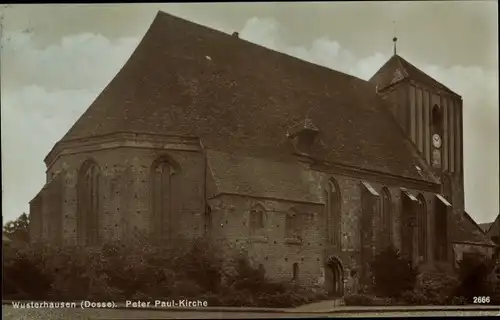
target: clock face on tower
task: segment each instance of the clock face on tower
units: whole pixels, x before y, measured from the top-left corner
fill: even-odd
[[[434,147],[436,148],[440,148],[442,143],[442,142],[441,138],[439,134],[434,134],[432,137],[432,142]]]

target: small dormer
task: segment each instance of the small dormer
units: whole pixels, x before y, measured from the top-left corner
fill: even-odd
[[[314,125],[310,119],[305,119],[294,126],[287,131],[287,136],[292,142],[294,146],[297,153],[304,155],[309,155],[313,146],[317,136],[320,130]]]

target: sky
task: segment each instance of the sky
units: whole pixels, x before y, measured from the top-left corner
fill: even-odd
[[[43,160],[53,146],[67,131],[126,62],[159,10],[229,33],[238,31],[241,38],[293,56],[365,79],[370,78],[392,55],[392,37],[398,36],[398,54],[461,95],[464,106],[464,136],[465,206],[470,215],[479,223],[492,222],[499,212],[498,16],[498,1],[394,2],[356,2],[265,3],[171,4],[72,4],[68,5],[26,4],[3,6],[1,10],[2,37],[1,42],[1,116],[3,221],[14,219],[22,213],[29,211],[29,202],[44,185],[46,168]]]

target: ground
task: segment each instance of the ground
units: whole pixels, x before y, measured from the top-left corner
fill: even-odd
[[[249,312],[242,308],[240,313],[235,307],[234,311],[219,312],[211,311],[163,311],[141,310],[109,309],[104,310],[94,309],[72,309],[52,310],[48,309],[28,310],[13,309],[11,306],[5,305],[2,313],[5,320],[39,320],[43,319],[60,320],[66,319],[77,320],[116,320],[121,319],[128,320],[135,319],[133,320],[146,319],[150,320],[169,319],[228,319],[251,318],[300,318],[337,317],[395,317],[404,318],[409,317],[442,316],[456,317],[461,316],[500,316],[500,307],[485,306],[479,307],[472,306],[465,309],[458,310],[454,307],[440,307],[436,306],[426,307],[405,307],[404,309],[393,307],[356,307],[355,309],[347,307],[338,307],[335,312],[303,312],[291,310],[284,312]]]

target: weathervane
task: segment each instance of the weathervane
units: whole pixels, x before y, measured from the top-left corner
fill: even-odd
[[[394,55],[398,54],[397,53],[397,41],[398,39],[396,35],[396,23],[397,22],[393,21],[393,35],[394,33],[393,41],[393,45]]]

